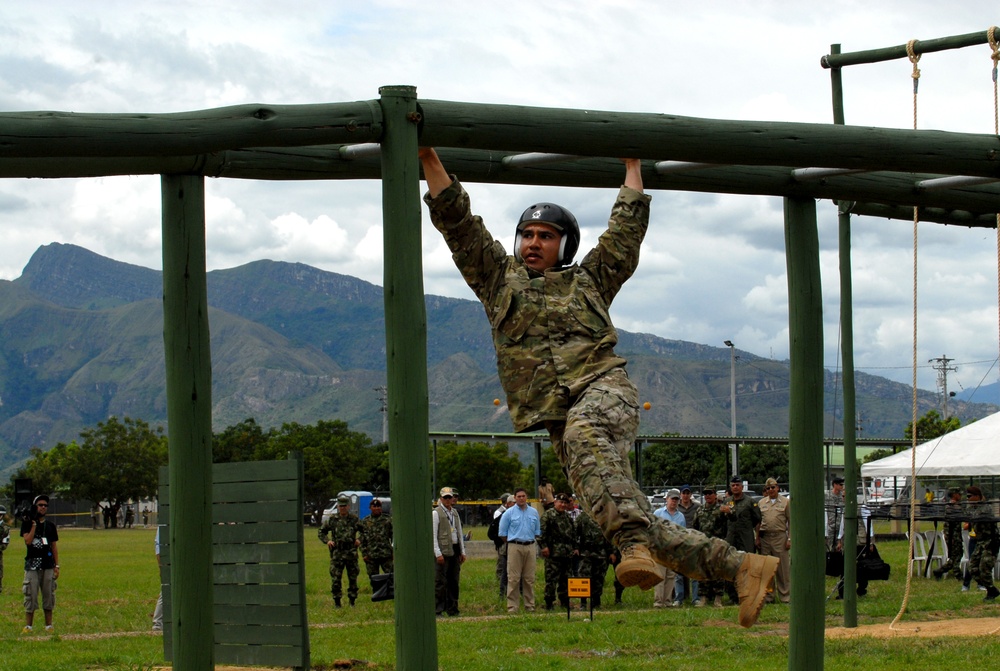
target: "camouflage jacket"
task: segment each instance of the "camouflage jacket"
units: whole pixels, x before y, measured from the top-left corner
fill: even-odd
[[[717,502],[713,505],[703,504],[696,513],[693,528],[698,530],[710,537],[717,538],[724,538],[726,534],[726,520],[721,510],[721,505]]]
[[[361,530],[360,522],[357,516],[349,512],[345,517],[335,513],[319,528],[318,537],[321,542],[327,543],[328,539],[334,541],[334,552],[341,553],[348,553],[355,550],[355,541],[357,533]]]
[[[469,196],[456,180],[435,198],[425,195],[433,224],[442,234],[464,279],[483,304],[491,324],[499,375],[516,432],[540,428],[546,420],[563,421],[571,400],[602,374],[626,363],[613,349],[619,339],[608,312],[611,302],[637,266],[640,246],[648,225],[650,197],[623,186],[612,209],[608,227],[581,263],[537,273],[510,255],[489,233],[480,217],[471,213]]]
[[[9,543],[5,543],[4,541],[9,538],[10,528],[8,524],[5,519],[0,518],[0,553],[7,549]]]
[[[603,558],[607,560],[614,551],[614,547],[605,537],[596,521],[586,511],[581,511],[576,521],[576,545],[582,558]]]
[[[969,504],[969,511],[977,545],[981,544],[985,547],[989,547],[993,552],[997,551],[1000,542],[992,504],[985,502],[974,502]]]
[[[361,522],[360,539],[360,549],[362,557],[384,558],[391,557],[393,553],[393,534],[391,517],[384,513],[378,516],[370,515]]]
[[[570,557],[576,548],[576,531],[574,522],[565,511],[561,512],[552,507],[544,513],[541,519],[541,536],[540,545],[544,548],[549,548],[549,557]]]

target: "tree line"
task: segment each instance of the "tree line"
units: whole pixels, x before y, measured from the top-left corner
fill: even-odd
[[[108,504],[114,521],[123,504],[157,496],[159,468],[168,462],[167,438],[161,426],[153,428],[141,419],[113,417],[81,432],[79,441],[57,444],[49,450],[33,447],[30,458],[18,468],[0,494],[12,500],[15,480],[30,477],[35,493],[50,493],[66,500]],[[346,422],[322,420],[310,425],[290,423],[265,429],[250,417],[213,435],[213,461],[217,463],[286,459],[289,452],[302,452],[304,464],[304,494],[309,510],[319,513],[340,490],[365,490],[388,496],[390,492],[387,444],[374,442],[366,434],[350,430]],[[466,500],[489,500],[522,486],[534,492],[534,464],[523,464],[507,443],[440,441],[433,452],[438,486],[451,486]],[[727,446],[657,443],[643,449],[644,484],[655,486],[690,484],[696,487],[717,485],[727,481]],[[740,476],[753,484],[771,477],[788,482],[788,451],[784,446],[754,445],[740,449]],[[943,419],[933,409],[917,422],[917,436],[924,441],[960,427],[958,418]],[[541,472],[558,491],[572,491],[551,447],[542,450]],[[866,459],[880,458],[879,450]],[[905,429],[910,436],[912,424]]]

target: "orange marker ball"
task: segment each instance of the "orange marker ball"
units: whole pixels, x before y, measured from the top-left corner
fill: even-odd
[[[645,410],[649,410],[651,408],[651,404],[650,402],[646,402],[642,405]]]
[[[499,406],[500,404],[500,399],[496,398],[498,399],[494,399],[493,403],[495,406]]]

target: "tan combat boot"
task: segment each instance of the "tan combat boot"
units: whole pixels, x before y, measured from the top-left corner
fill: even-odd
[[[739,624],[744,627],[750,627],[755,623],[763,607],[766,596],[779,564],[779,558],[775,557],[746,553],[735,577],[735,583],[740,602],[739,615]]]
[[[619,582],[625,587],[636,586],[643,590],[648,590],[663,581],[662,571],[653,560],[647,547],[643,545],[632,543],[620,549],[622,559],[616,568],[616,576]]]

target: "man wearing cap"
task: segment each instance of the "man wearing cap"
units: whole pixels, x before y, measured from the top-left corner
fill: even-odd
[[[963,513],[961,500],[962,496],[960,489],[956,488],[951,488],[948,493],[948,502],[945,507],[944,535],[947,548],[948,559],[940,568],[933,570],[935,578],[940,581],[949,571],[957,580],[962,580],[961,560],[964,553],[964,542],[962,534],[962,521]]]
[[[348,579],[348,596],[350,605],[354,607],[358,593],[358,579],[359,572],[357,547],[361,544],[357,536],[361,529],[360,520],[350,510],[350,498],[342,494],[337,500],[337,513],[330,516],[318,531],[319,540],[328,546],[330,554],[330,573],[332,581],[331,591],[334,599],[335,607],[340,608],[342,604],[342,575],[346,569]]]
[[[515,505],[507,509],[501,517],[499,535],[507,547],[507,608],[510,613],[517,612],[522,595],[526,611],[532,612],[535,608],[534,586],[536,567],[536,541],[541,535],[540,520],[537,510],[528,504],[527,491],[523,488],[517,488],[514,495]]]
[[[826,538],[828,546],[828,550],[837,551],[837,541],[845,504],[844,497],[844,477],[837,476],[832,479],[832,490],[826,494],[824,507],[826,512],[827,521],[826,528]]]
[[[26,545],[25,574],[23,587],[26,622],[23,633],[32,633],[34,614],[38,607],[38,597],[41,592],[46,632],[52,632],[56,588],[59,575],[58,532],[55,524],[45,519],[48,509],[49,497],[43,494],[34,498],[31,512],[23,521],[20,533]]]
[[[461,565],[466,559],[461,520],[458,511],[453,508],[456,494],[451,487],[443,487],[439,493],[439,504],[432,512],[433,539],[436,568],[435,594],[437,615],[447,614],[451,616],[459,615],[460,611],[458,606]]]
[[[778,485],[774,478],[769,478],[765,481],[764,496],[758,503],[761,515],[761,521],[759,535],[759,549],[761,554],[779,558],[779,566],[775,576],[775,589],[778,597],[782,603],[788,603],[790,599],[790,553],[791,535],[790,501],[785,497],[780,495]],[[774,598],[773,594],[768,597],[769,601]]]
[[[545,511],[541,519],[541,553],[545,561],[544,569],[545,581],[544,593],[546,610],[552,610],[557,594],[561,606],[566,609],[569,605],[568,586],[573,556],[577,555],[575,525],[567,510],[570,500],[566,493],[557,493],[555,497],[554,507]]]
[[[693,526],[697,530],[710,537],[717,538],[724,538],[726,533],[726,521],[722,513],[716,489],[707,486],[703,491],[703,498],[704,502],[697,512]],[[711,602],[715,607],[722,607],[722,595],[725,588],[724,581],[718,580],[698,580],[699,597],[695,605],[706,605]]]
[[[692,486],[684,484],[680,489],[681,496],[678,508],[684,515],[686,524],[686,528],[693,529],[696,516],[701,504],[692,498]],[[689,594],[692,604],[696,606],[700,605],[699,598],[699,585],[697,580],[693,580],[685,576],[681,575],[682,585],[682,594]]]
[[[757,535],[761,519],[758,504],[745,494],[742,479],[738,476],[732,476],[730,483],[730,494],[721,508],[727,524],[726,542],[736,549],[748,553],[755,553],[757,545]],[[735,585],[729,584],[728,589],[732,603],[739,603],[739,598]]]
[[[683,602],[683,582],[676,581],[676,573],[669,569],[664,569],[664,580],[655,587],[654,594],[654,608],[661,608],[669,606],[680,606]],[[678,489],[674,488],[668,491],[666,495],[666,506],[653,512],[655,516],[680,527],[686,528],[686,518],[679,508],[681,495]]]
[[[373,576],[381,573],[393,573],[393,534],[392,521],[389,515],[384,514],[382,503],[378,498],[373,497],[369,505],[371,514],[361,522],[359,545],[362,558],[366,566],[366,571],[371,582]],[[373,592],[377,589],[372,582]]]

